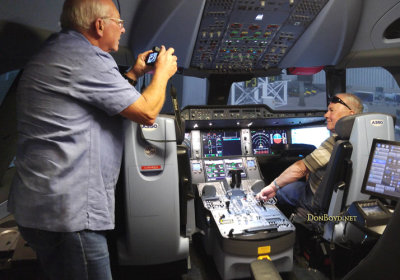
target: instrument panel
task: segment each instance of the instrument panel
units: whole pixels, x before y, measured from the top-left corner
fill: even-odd
[[[212,159],[218,158],[257,155],[266,155],[272,153],[271,146],[274,145],[284,145],[289,143],[288,138],[288,134],[286,129],[238,129],[236,130],[219,130],[197,131],[192,131],[191,135],[187,134],[186,135],[187,142],[192,142],[192,158],[197,158]]]
[[[226,179],[231,179],[233,171],[240,172],[240,177],[244,179],[249,178],[255,178],[260,179],[259,170],[258,165],[254,157],[234,157],[232,158],[208,159],[192,159],[191,162],[192,180],[194,184],[205,182],[209,182],[218,181]]]
[[[269,1],[254,1],[232,0],[223,1],[213,0],[208,0],[205,5],[190,65],[192,68],[223,73],[230,72],[241,72],[262,70],[277,66],[326,4],[328,0],[298,1],[279,0]]]

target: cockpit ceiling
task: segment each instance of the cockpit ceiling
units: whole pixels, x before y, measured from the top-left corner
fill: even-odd
[[[173,47],[178,58],[178,65],[185,75],[208,77],[213,74],[225,76],[272,76],[286,68],[295,67],[333,66],[340,69],[347,68],[373,66],[399,66],[398,60],[400,43],[396,30],[399,24],[400,0],[353,0],[349,1],[337,0],[150,0],[119,0],[114,2],[120,9],[121,17],[125,22],[125,32],[120,41],[120,51],[114,55],[119,65],[131,65],[138,54],[155,46]],[[59,31],[59,18],[64,0],[47,1],[43,0],[3,0],[0,12],[0,37],[2,42],[0,56],[0,73],[21,67],[36,51],[48,34]],[[40,17],[32,17],[31,14],[40,14]]]
[[[255,0],[251,1],[245,0],[208,0],[205,5],[190,64],[191,68],[214,71],[218,73],[233,72],[241,72],[267,69],[278,66],[280,62],[329,0],[304,0],[300,1],[276,0]]]

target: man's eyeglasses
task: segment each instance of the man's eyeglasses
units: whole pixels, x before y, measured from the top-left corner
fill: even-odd
[[[349,109],[350,110],[352,110],[344,101],[337,96],[335,96],[330,99],[330,103],[339,103],[343,105]]]
[[[122,20],[118,18],[101,18],[105,20],[106,20],[108,19],[113,21],[118,24],[121,29],[125,26],[122,25],[124,24],[124,20]]]

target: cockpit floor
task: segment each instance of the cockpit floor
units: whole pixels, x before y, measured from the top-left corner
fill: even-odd
[[[190,252],[189,261],[175,264],[170,264],[162,266],[141,268],[135,267],[122,267],[115,265],[116,261],[111,250],[110,251],[114,280],[140,279],[153,280],[221,280],[216,267],[211,257],[206,254],[202,246],[199,234],[194,234],[190,244]],[[14,245],[15,252],[6,250],[0,251],[0,279],[5,280],[47,280],[45,276],[30,248],[25,244],[21,250],[23,252],[16,253],[17,250]],[[291,272],[281,273],[282,280],[329,280],[329,278],[318,270],[308,268],[307,263],[303,257],[299,256],[294,256],[294,267]],[[17,228],[15,223],[11,216],[0,221],[0,238],[5,231],[16,230]]]

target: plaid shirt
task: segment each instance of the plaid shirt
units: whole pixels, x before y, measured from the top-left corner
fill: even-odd
[[[302,160],[310,172],[309,179],[308,177],[308,182],[313,193],[315,193],[318,187],[322,181],[324,174],[332,153],[335,142],[335,136],[337,135],[333,135],[328,138],[316,149]]]

